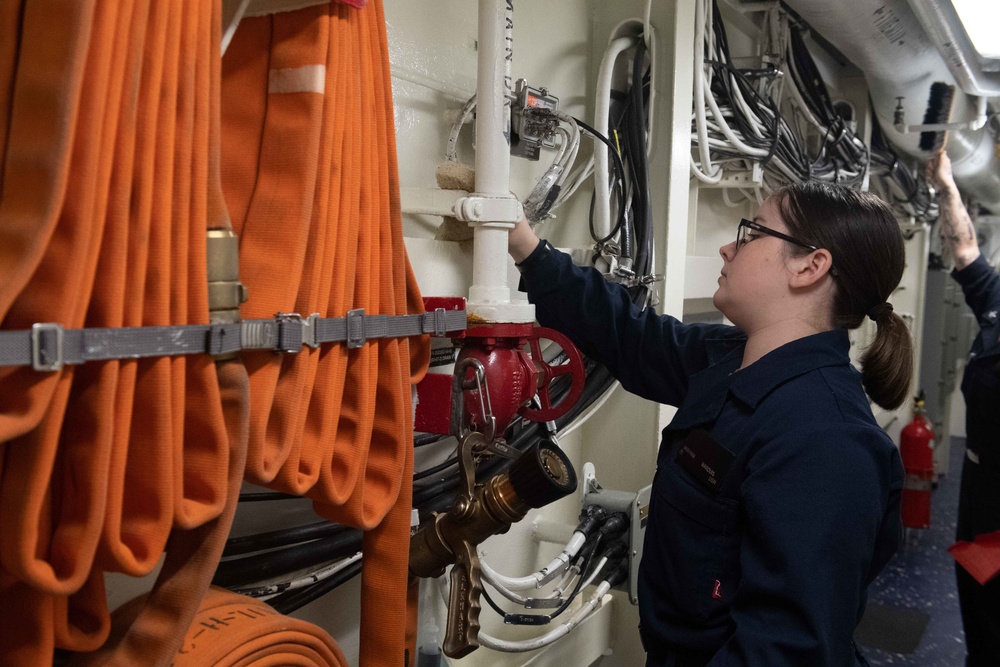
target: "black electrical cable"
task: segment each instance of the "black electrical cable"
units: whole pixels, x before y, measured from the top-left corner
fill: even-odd
[[[614,181],[614,186],[618,192],[618,215],[616,224],[608,236],[598,239],[591,223],[591,234],[596,243],[604,243],[614,237],[624,223],[624,188],[625,170],[620,155],[607,137],[576,117],[572,117],[580,128],[606,145],[613,160],[613,164],[616,174]]]
[[[220,562],[211,583],[225,588],[244,587],[255,583],[282,576],[356,553],[361,549],[362,535],[361,531],[348,528],[339,534],[304,544],[294,544],[281,549]]]
[[[268,532],[231,538],[227,540],[222,556],[223,558],[287,546],[291,544],[296,544],[334,536],[350,530],[341,524],[325,521],[314,523],[284,528]]]
[[[302,497],[291,494],[276,492],[251,492],[247,493],[241,493],[239,497],[239,502],[256,502],[293,499],[301,499]]]
[[[433,433],[420,433],[414,435],[413,442],[413,447],[418,448],[434,444],[449,436]]]
[[[418,471],[413,476],[414,483],[440,473],[458,464],[458,457],[454,454],[445,460],[429,468]]]
[[[282,593],[267,601],[268,604],[281,614],[289,614],[330,592],[359,574],[362,568],[362,561],[358,560],[336,573],[309,586]]]
[[[596,533],[593,544],[580,571],[580,575],[572,592],[555,611],[548,615],[550,620],[562,614],[569,606],[579,593],[586,578],[594,557],[602,538],[602,533]]]
[[[648,103],[647,88],[645,84],[648,80],[649,70],[645,65],[646,53],[644,40],[640,40],[633,56],[632,83],[629,93],[629,104],[626,108],[625,123],[627,152],[630,171],[633,183],[633,213],[632,218],[637,246],[633,268],[637,276],[646,276],[650,271],[650,261],[652,249],[652,223],[646,151],[646,138],[648,127],[646,111]]]
[[[488,589],[484,586],[482,589],[482,595],[490,607],[500,616],[506,619],[508,612],[499,606],[489,593]]]
[[[844,116],[836,107],[831,98],[816,64],[804,41],[801,30],[797,25],[793,24],[790,31],[789,48],[789,57],[791,64],[792,83],[799,91],[809,110],[827,129],[813,164],[828,160],[833,164],[835,175],[840,169],[842,164],[847,168],[858,173],[855,184],[860,183],[867,169],[869,160],[869,151],[847,126]],[[832,154],[835,150],[839,154],[841,159]]]

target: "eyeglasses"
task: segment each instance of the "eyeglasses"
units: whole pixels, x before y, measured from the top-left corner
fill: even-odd
[[[764,234],[772,236],[810,250],[815,251],[819,247],[802,242],[787,235],[768,228],[753,221],[744,218],[740,221],[737,234],[736,249],[737,252],[753,239],[748,237],[748,229]]]
[[[819,249],[817,246],[800,241],[787,235],[768,228],[753,221],[743,218],[740,222],[738,228],[736,246],[736,252],[738,253],[740,249],[753,239],[748,237],[748,229],[764,234],[769,235],[810,250],[815,251]],[[835,266],[831,266],[830,271],[830,275],[834,277],[838,277],[838,272]]]

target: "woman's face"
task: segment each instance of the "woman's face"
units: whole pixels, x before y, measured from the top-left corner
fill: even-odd
[[[784,241],[779,238],[748,229],[744,244],[738,249],[735,240],[721,247],[720,251],[724,264],[718,281],[719,286],[713,297],[713,304],[733,323],[748,333],[768,323],[770,313],[774,312],[788,294],[788,287]],[[754,221],[777,232],[789,234],[788,229],[773,198],[769,198],[761,204]]]

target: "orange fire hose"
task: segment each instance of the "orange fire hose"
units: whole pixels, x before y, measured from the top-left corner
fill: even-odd
[[[212,588],[205,597],[173,663],[175,667],[201,667],[208,665],[223,667],[276,667],[290,665],[305,667],[347,667],[347,661],[337,645],[327,633],[315,625],[279,614],[265,603],[218,588]]]
[[[337,4],[243,20],[224,58],[223,107],[223,148],[234,161],[223,172],[225,192],[241,239],[241,270],[252,295],[246,317],[268,317],[277,312],[319,313],[321,317],[338,317],[353,309],[389,315],[423,311],[403,246],[384,17],[380,3],[375,2],[358,11]],[[406,615],[406,553],[409,536],[412,466],[412,430],[409,386],[426,368],[429,352],[427,341],[384,339],[350,350],[342,346],[283,356],[245,356],[251,375],[253,407],[247,478],[276,490],[311,497],[320,516],[366,530],[361,622],[362,665],[396,664],[404,660]],[[280,193],[270,191],[286,178],[293,178]],[[310,184],[316,189],[313,198],[300,192]],[[259,94],[265,80],[271,94]],[[321,123],[306,123],[315,113]]]
[[[2,75],[5,79],[4,165],[0,211],[0,312],[6,329],[30,329],[35,322],[57,322],[67,328],[208,323],[205,229],[227,225],[218,176],[207,172],[219,169],[217,128],[218,104],[218,5],[190,0],[176,3],[124,2],[29,2],[0,12]],[[159,560],[173,525],[204,534],[239,491],[232,483],[231,440],[225,429],[215,366],[209,357],[108,361],[43,373],[24,367],[0,367],[5,390],[0,397],[0,564],[0,614],[5,620],[0,639],[0,664],[50,664],[54,647],[90,651],[103,644],[109,629],[103,570],[147,574]],[[197,540],[217,552],[205,566],[183,569],[191,614],[211,578],[228,529],[228,519],[211,541]],[[184,618],[172,612],[171,634]],[[171,544],[183,543],[185,533],[176,531]]]
[[[69,329],[208,324],[206,230],[231,227],[240,234],[241,277],[251,290],[243,318],[269,318],[281,311],[342,318],[351,308],[385,316],[422,312],[421,297],[403,248],[385,23],[380,1],[356,10],[338,3],[244,21],[220,64],[220,1],[28,0],[0,5],[0,319],[4,329],[21,330],[49,321]],[[427,338],[369,340],[352,350],[342,343],[292,354],[244,353],[240,361],[216,362],[204,355],[110,360],[46,371],[0,366],[0,575],[0,665],[45,665],[57,647],[78,651],[77,664],[170,664],[220,558],[245,469],[249,480],[313,499],[318,514],[365,530],[361,620],[361,664],[401,664],[412,643],[413,604],[407,618],[407,566],[413,459],[410,387],[427,369]],[[167,550],[167,559],[150,595],[109,618],[104,585],[106,570],[145,576]]]

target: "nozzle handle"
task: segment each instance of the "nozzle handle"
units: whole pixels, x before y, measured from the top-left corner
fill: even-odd
[[[476,547],[465,541],[456,550],[456,562],[451,571],[447,624],[443,647],[444,652],[449,658],[460,659],[479,647],[478,636],[480,627],[479,618],[481,607],[480,599],[482,592],[481,572]]]

